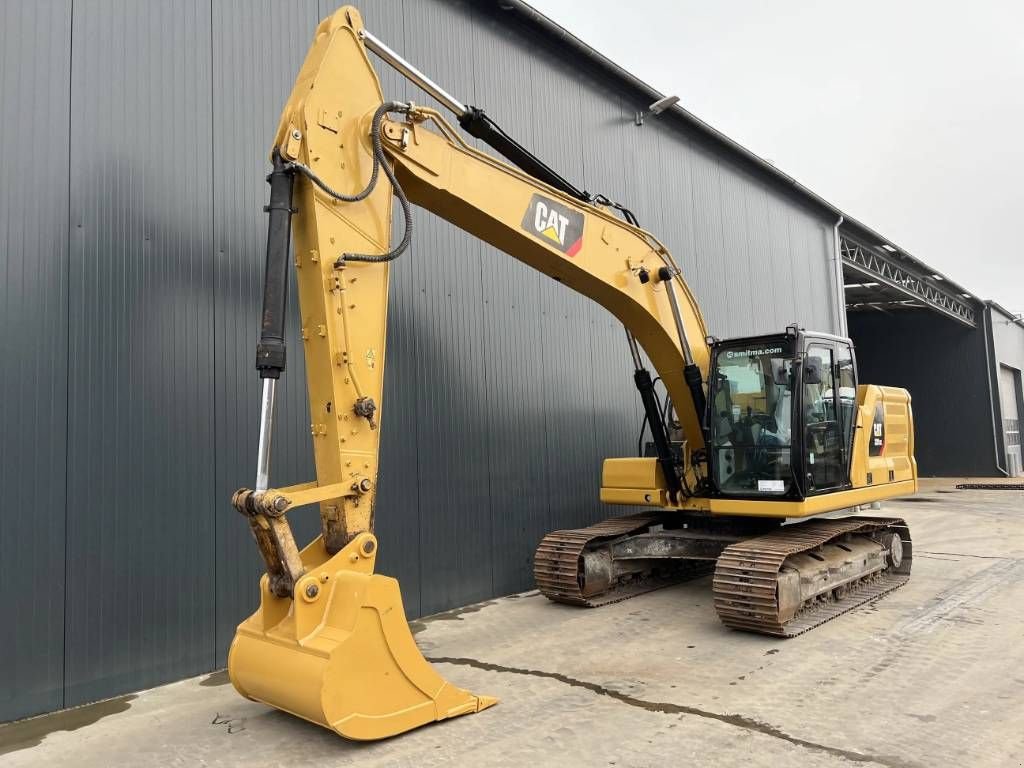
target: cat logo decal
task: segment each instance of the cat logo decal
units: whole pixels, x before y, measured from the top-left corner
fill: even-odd
[[[534,194],[521,223],[523,229],[570,257],[574,257],[581,250],[583,238],[584,217],[582,213],[567,206],[538,194]]]

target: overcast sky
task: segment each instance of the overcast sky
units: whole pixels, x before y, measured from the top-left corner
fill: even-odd
[[[530,0],[533,6],[661,92],[679,95],[683,106],[919,258],[983,298],[994,299],[1012,312],[1024,311],[1024,248],[1020,231],[1024,207],[1024,3],[874,0],[846,3],[777,0],[773,2],[693,0]]]

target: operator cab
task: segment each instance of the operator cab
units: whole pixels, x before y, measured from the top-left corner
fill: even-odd
[[[852,345],[848,339],[789,327],[784,334],[711,342],[712,353],[707,406],[708,458],[711,483],[717,495],[740,498],[778,497],[794,499],[850,487],[849,469],[857,404],[857,374]]]

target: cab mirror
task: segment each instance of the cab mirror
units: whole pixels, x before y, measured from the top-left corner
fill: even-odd
[[[809,357],[805,359],[803,367],[803,378],[804,384],[822,384],[821,360],[817,358]]]

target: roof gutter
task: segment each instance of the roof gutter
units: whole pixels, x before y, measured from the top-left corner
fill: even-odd
[[[1024,314],[1014,314],[996,302],[991,300],[985,300],[985,305],[1000,312],[1002,314],[1008,319],[1004,322],[1007,324],[1024,326]]]
[[[773,165],[680,106],[674,105],[661,114],[673,114],[699,133],[744,159],[770,177],[791,188],[801,196],[836,217],[843,219],[847,226],[859,229],[873,242],[886,244],[893,248],[899,257],[905,259],[928,275],[937,274],[935,270],[863,223],[843,213],[839,208]],[[559,50],[568,52],[570,56],[582,58],[607,77],[620,82],[640,93],[649,104],[666,96],[590,46],[554,21],[521,0],[496,0],[492,7],[502,13],[516,17],[521,23],[546,35],[559,44]],[[943,277],[948,286],[962,295],[968,292],[943,274]]]
[[[497,0],[495,5],[500,11],[513,15],[529,26],[538,29],[558,42],[562,50],[585,59],[605,75],[622,82],[640,93],[651,103],[666,96],[588,45],[563,27],[521,0]],[[769,175],[794,188],[804,196],[836,216],[843,215],[838,208],[803,185],[795,179],[680,106],[674,105],[661,114],[673,114],[704,135],[739,155]]]

